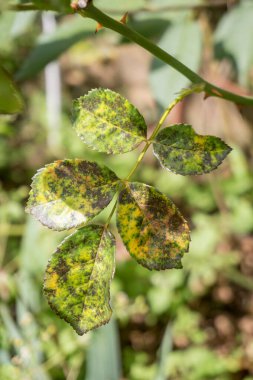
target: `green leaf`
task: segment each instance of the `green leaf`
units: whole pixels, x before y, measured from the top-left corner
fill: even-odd
[[[59,231],[79,226],[92,218],[109,204],[117,190],[119,180],[113,172],[108,168],[95,163],[77,159],[71,160],[67,159],[57,161],[43,168],[33,177],[32,188],[27,206],[26,211],[30,213],[44,225],[55,230]]]
[[[55,32],[51,34],[42,34],[39,38],[37,44],[24,62],[16,76],[17,80],[23,80],[32,77],[38,73],[49,63],[55,60],[63,53],[76,43],[90,35],[95,28],[95,24],[94,21],[86,19],[85,21],[81,18],[72,17],[59,26],[57,28]]]
[[[92,225],[80,229],[76,232],[68,237],[60,244],[50,260],[46,270],[44,285],[44,292],[52,309],[63,319],[72,325],[76,332],[80,335],[104,324],[109,321],[112,313],[110,305],[110,284],[114,273],[115,265],[115,240],[112,234],[106,230],[102,226]]]
[[[152,187],[139,183],[129,183],[124,190],[120,193],[119,202],[117,213],[117,224],[120,235],[128,251],[140,264],[149,269],[155,269],[157,270],[175,268],[182,268],[181,259],[184,253],[188,251],[190,238],[188,225],[176,207],[169,198]]]
[[[23,102],[20,94],[18,90],[7,72],[0,66],[0,84],[1,82],[0,89],[0,113],[5,114],[13,114],[21,112],[23,108]]]
[[[202,46],[202,33],[198,22],[184,17],[180,17],[179,21],[175,22],[170,26],[168,28],[159,42],[159,46],[166,51],[167,51],[194,71],[198,71],[201,62]],[[155,57],[153,64],[150,80],[152,90],[157,101],[163,108],[167,108],[168,104],[173,101],[178,90],[178,89],[187,87],[190,83],[189,80]]]
[[[116,11],[123,11],[121,10],[129,11],[133,12],[145,6],[145,0],[128,0],[126,4],[125,0],[110,1],[112,0],[96,0],[95,4],[97,8],[102,10],[105,9],[105,11],[111,11],[109,10]]]
[[[18,2],[23,4],[21,5],[32,5],[39,10],[46,10],[44,11],[50,10],[58,12],[67,13],[71,12],[70,4],[70,0],[46,0],[48,1],[42,0],[32,0],[34,1],[28,0],[22,0]],[[15,3],[12,0],[11,4]]]
[[[155,378],[155,380],[169,380],[169,378],[166,370],[167,368],[167,363],[169,356],[171,353],[173,349],[172,329],[170,324],[168,324],[164,333],[161,344],[158,353],[157,367],[158,366],[157,370],[157,374]]]
[[[154,153],[159,160],[162,166],[177,174],[186,175],[193,175],[207,173],[217,168],[223,160],[230,152],[231,148],[224,143],[220,138],[212,136],[206,136],[198,135],[190,125],[182,124],[174,125],[159,132],[153,144]]]
[[[117,380],[122,379],[121,360],[121,353],[118,328],[116,321],[112,318],[108,324],[104,326],[93,332],[87,348],[86,359],[86,375],[85,380]]]
[[[119,94],[106,89],[94,89],[84,96],[78,99],[73,102],[73,110],[74,128],[81,139],[91,148],[100,152],[111,153],[115,154],[129,152],[138,146],[141,142],[145,141],[146,137],[147,127],[143,117],[135,107],[127,100]]]
[[[239,82],[244,86],[248,86],[251,80],[251,86],[253,83],[251,73],[253,62],[253,48],[252,44],[253,26],[252,19],[253,21],[253,4],[252,0],[245,0],[240,2],[237,6],[231,7],[231,11],[225,12],[219,23],[214,35],[216,57],[221,60],[228,59],[232,64],[238,75]],[[239,25],[241,26],[235,29],[235,25]]]

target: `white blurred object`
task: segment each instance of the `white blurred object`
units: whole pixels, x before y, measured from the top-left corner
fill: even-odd
[[[54,152],[60,148],[61,140],[60,131],[62,102],[61,97],[61,77],[59,63],[56,61],[49,64],[45,67],[45,85],[46,107],[48,127],[48,134],[47,141],[49,149]],[[42,28],[44,34],[52,34],[55,30],[57,25],[54,14],[49,12],[43,12],[42,15]]]

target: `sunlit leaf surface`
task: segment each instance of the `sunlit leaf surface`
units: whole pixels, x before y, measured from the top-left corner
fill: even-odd
[[[132,150],[145,140],[147,128],[143,117],[135,107],[127,100],[119,94],[109,90],[101,89],[96,89],[91,91],[86,95],[74,101],[73,106],[73,110],[74,128],[81,139],[91,148],[100,152],[113,153],[124,153]]]
[[[82,228],[64,240],[52,257],[47,267],[44,282],[44,292],[52,309],[63,319],[72,325],[72,326],[80,336],[90,330],[100,326],[108,322],[111,316],[110,297],[110,284],[114,273],[115,263],[115,240],[111,233],[105,230],[103,226],[92,225]]]
[[[154,269],[158,270],[172,268],[182,268],[181,259],[184,253],[188,251],[190,238],[188,225],[176,207],[169,198],[159,192],[154,188],[144,184],[138,183],[129,183],[124,190],[120,193],[118,210],[117,211],[117,224],[120,235],[129,253],[141,264],[149,269]]]
[[[43,224],[52,229],[59,230],[69,229],[80,225],[93,217],[109,204],[117,189],[118,183],[118,179],[114,173],[108,168],[95,163],[77,159],[71,160],[60,160],[48,165],[44,168],[40,169],[33,179],[30,196],[26,210],[29,212]]]
[[[163,166],[173,172],[184,175],[191,175],[207,173],[217,168],[221,164],[224,159],[230,152],[231,148],[224,143],[220,138],[212,136],[206,136],[198,135],[190,125],[179,124],[164,129],[158,134],[153,145],[154,151],[155,154]]]

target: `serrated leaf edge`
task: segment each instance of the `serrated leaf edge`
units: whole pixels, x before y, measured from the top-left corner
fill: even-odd
[[[44,275],[43,284],[43,293],[50,307],[55,314],[61,319],[70,324],[77,334],[81,336],[88,332],[107,324],[110,321],[112,313],[112,309],[110,303],[111,298],[110,287],[113,277],[114,279],[116,262],[115,253],[115,248],[114,251],[114,269],[111,276],[108,295],[109,295],[108,299],[109,299],[108,303],[110,311],[110,315],[109,318],[90,329],[88,330],[81,330],[76,324],[72,324],[68,319],[61,316],[57,309],[54,306],[47,296],[46,294],[45,285],[44,285],[46,278],[46,273],[54,254],[57,254],[58,249],[79,230],[80,229],[78,229],[71,234],[64,238],[63,240],[57,247],[48,261],[45,271]],[[99,248],[104,234],[106,232],[108,232],[113,238],[115,244],[115,238],[113,234],[107,229],[103,228],[100,241],[99,242],[97,252]],[[95,224],[89,226],[100,227],[104,227],[103,225]],[[93,264],[92,272],[93,272],[94,266]]]
[[[81,223],[76,223],[72,225],[69,227],[62,228],[58,228],[50,226],[39,219],[35,213],[36,206],[34,207],[30,205],[31,200],[30,199],[34,189],[33,188],[33,183],[36,178],[37,177],[45,170],[50,166],[55,164],[59,162],[69,161],[73,161],[77,160],[91,163],[95,163],[97,165],[101,168],[105,168],[112,172],[118,179],[118,181],[116,181],[112,182],[112,185],[118,183],[118,187],[120,185],[121,181],[115,173],[114,171],[109,168],[105,165],[100,164],[96,163],[98,162],[81,159],[69,159],[65,158],[61,160],[56,160],[51,163],[47,164],[43,167],[37,170],[37,172],[33,175],[29,193],[28,198],[27,204],[25,208],[25,212],[31,215],[45,227],[51,230],[59,232],[64,231],[68,231],[72,229],[80,227],[80,228],[86,225],[90,222],[106,208],[110,203],[112,201],[113,197],[112,198],[108,205],[106,206],[99,212],[90,218],[88,217]],[[56,201],[51,201],[46,203],[44,204],[47,204]],[[100,187],[108,186],[110,186],[105,184],[106,185],[104,185]],[[117,191],[117,189],[115,189],[115,194]],[[83,215],[80,211],[79,214]],[[42,203],[41,206],[43,205]]]
[[[156,157],[160,164],[162,168],[163,168],[172,173],[179,175],[185,176],[200,175],[207,174],[215,170],[221,165],[224,160],[233,149],[224,142],[224,140],[219,137],[210,135],[201,135],[199,134],[192,128],[197,136],[204,137],[214,137],[218,139],[225,145],[226,149],[223,156],[221,161],[214,166],[209,170],[205,170],[200,173],[189,174],[185,173],[179,173],[176,171],[172,169],[165,166],[162,162],[159,155],[155,150],[155,144],[157,144],[169,147],[173,147],[173,145],[166,145],[159,142],[154,139],[152,142],[152,147],[154,156]],[[177,123],[179,124],[174,124],[167,127],[166,127],[160,131],[162,131],[167,128],[173,127],[176,126],[189,126],[189,124],[181,123]],[[180,150],[184,150],[186,151],[187,150],[182,148],[178,148],[174,148]],[[198,151],[198,149],[194,150],[192,151]]]
[[[145,184],[141,182],[136,181],[134,182],[127,182],[128,186],[124,186],[126,187],[120,191],[119,195],[119,199],[120,197],[121,192],[128,188],[130,184],[135,184],[135,183],[144,185],[150,188],[152,188],[156,190],[156,191],[164,196],[169,199],[176,208],[181,217],[183,222],[187,225],[188,229],[188,244],[186,249],[181,256],[182,260],[185,257],[183,256],[189,252],[189,251],[191,240],[191,230],[188,222],[182,214],[181,212],[174,202],[171,200],[169,196],[159,191],[159,190],[152,186]],[[151,271],[153,271],[154,270],[158,272],[167,270],[170,268],[148,268],[150,267],[144,265],[142,261],[139,260],[129,252],[119,231],[119,228],[118,223],[119,223],[118,216],[118,209],[120,204],[119,200],[117,206],[116,219],[116,223],[118,232],[121,239],[129,255],[139,264],[145,268]],[[143,213],[145,216],[145,214],[136,201],[135,202],[138,207]],[[172,268],[175,269],[183,269],[183,265],[181,268]],[[149,219],[147,217],[149,225],[152,221],[152,219],[149,223]],[[133,196],[131,197],[135,200]]]
[[[106,89],[100,88],[96,88],[92,89],[86,94],[76,99],[72,102],[72,126],[75,131],[75,132],[82,142],[93,151],[109,154],[123,154],[131,151],[135,149],[143,142],[147,141],[147,136],[146,138],[147,130],[147,126],[145,120],[143,116],[140,112],[130,101],[119,94],[107,88]],[[74,107],[78,105],[80,110],[80,104],[79,102],[83,99],[84,99],[94,92],[96,92],[99,91],[110,93],[114,93],[121,96],[122,97],[130,103],[131,105],[140,115],[142,117],[146,127],[146,131],[141,135],[138,135],[125,130],[119,126],[112,124],[109,122],[99,117],[95,117],[103,121],[104,123],[109,124],[114,127],[118,129],[122,130],[125,135],[134,136],[135,138],[139,138],[140,141],[135,144],[132,149],[125,151],[114,153],[111,151],[99,150],[95,147],[87,142],[76,130],[75,125],[76,124],[73,115],[74,111]],[[93,115],[92,112],[85,110],[85,111],[91,113],[89,114]]]

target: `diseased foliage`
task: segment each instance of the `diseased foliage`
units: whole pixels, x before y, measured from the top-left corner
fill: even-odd
[[[100,89],[92,90],[86,95],[74,101],[73,108],[74,128],[85,144],[97,151],[116,154],[130,151],[142,142],[146,143],[135,166],[127,178],[119,179],[109,168],[100,166],[95,163],[78,159],[70,160],[60,160],[48,165],[37,173],[33,179],[27,210],[46,226],[56,230],[65,230],[75,227],[82,227],[63,241],[53,255],[47,267],[44,286],[44,292],[52,308],[62,318],[71,324],[78,334],[82,334],[109,321],[111,315],[110,300],[110,284],[114,271],[114,256],[115,242],[113,237],[107,229],[117,205],[117,225],[119,233],[127,249],[133,258],[142,265],[151,270],[182,268],[182,258],[189,248],[190,236],[188,224],[172,201],[154,188],[142,183],[130,182],[130,178],[140,163],[152,143],[154,152],[163,166],[178,174],[201,174],[215,169],[232,149],[217,137],[197,135],[190,125],[176,125],[160,130],[163,122],[174,105],[192,92],[199,92],[199,86],[182,91],[165,112],[150,138],[146,138],[147,127],[143,117],[135,107],[120,95],[112,91]],[[116,202],[105,226],[91,225],[84,226],[109,204],[115,193],[119,193]]]
[[[146,139],[147,128],[143,117],[136,108],[119,94],[109,90],[96,89],[89,92],[88,95],[81,97],[74,102],[73,110],[74,128],[81,140],[91,148],[100,152],[111,153],[115,154],[129,152],[135,148]]]
[[[60,231],[79,226],[91,219],[110,203],[116,191],[119,180],[113,172],[106,167],[102,167],[95,163],[77,159],[73,160],[60,160],[48,165],[42,169],[34,176],[27,209],[37,219],[44,225],[52,229]]]
[[[110,283],[114,273],[115,261],[114,257],[115,245],[115,240],[111,233],[101,226],[93,225],[83,227],[63,241],[51,258],[47,268],[44,283],[44,292],[52,308],[62,318],[71,324],[77,333],[81,335],[86,332],[108,322],[111,315],[111,308],[109,303],[110,297]]]
[[[162,166],[177,174],[186,175],[193,175],[207,173],[218,167],[231,150],[222,140],[217,137],[211,136],[202,136],[197,134],[190,125],[181,124],[177,125],[174,125],[164,129],[158,134],[153,145],[155,154],[158,158]]]
[[[159,192],[154,188],[144,184],[138,183],[129,183],[124,190],[120,193],[117,217],[117,224],[120,235],[129,252],[140,264],[149,269],[162,270],[160,269],[182,268],[181,259],[184,253],[188,251],[189,245],[189,228],[186,222],[176,207],[169,198]]]

